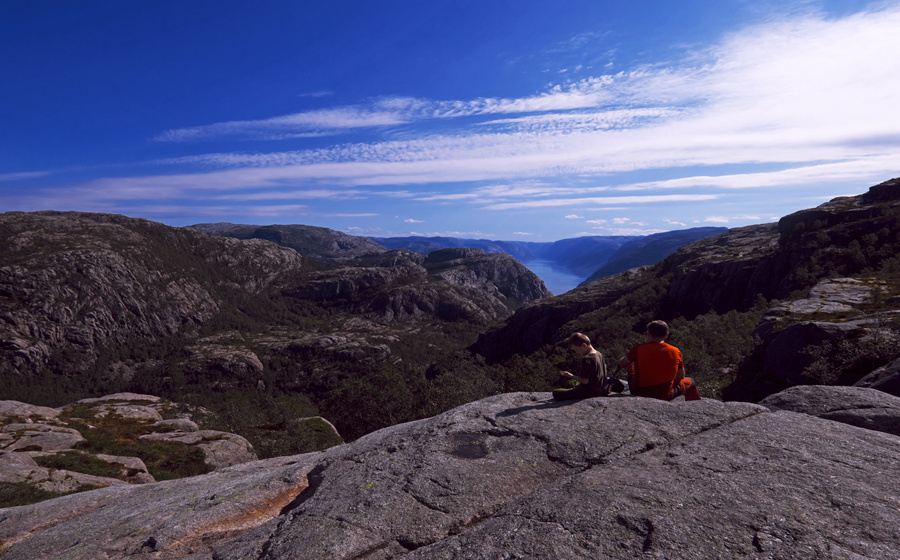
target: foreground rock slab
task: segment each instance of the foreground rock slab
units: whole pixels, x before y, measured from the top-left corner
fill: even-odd
[[[382,429],[349,444],[306,455],[251,462],[194,478],[139,486],[109,488],[0,511],[0,536],[4,560],[43,558],[186,558],[210,560],[348,559],[641,558],[873,559],[900,558],[900,500],[894,490],[900,471],[900,437],[790,411],[773,411],[758,404],[707,401],[673,403],[617,396],[556,404],[547,393],[512,393],[473,402],[432,418]]]

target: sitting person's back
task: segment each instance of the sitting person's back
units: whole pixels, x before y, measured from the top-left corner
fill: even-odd
[[[662,321],[652,321],[647,327],[648,342],[636,345],[620,360],[619,365],[629,371],[629,387],[632,395],[667,400],[671,400],[684,393],[686,400],[700,400],[699,392],[692,379],[685,377],[685,373],[683,357],[679,349],[665,342],[669,332],[667,324]]]

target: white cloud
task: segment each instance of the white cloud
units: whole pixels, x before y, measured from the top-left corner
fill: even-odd
[[[576,214],[570,214],[565,216],[565,219],[584,219],[584,216],[580,216]]]
[[[710,216],[705,219],[706,222],[715,223],[728,223],[731,221],[729,218],[718,216]]]
[[[408,122],[404,109],[396,104],[386,102],[371,109],[356,107],[342,107],[298,113],[258,120],[247,120],[224,122],[166,131],[154,139],[163,142],[182,142],[215,139],[229,137],[267,139],[280,139],[317,136],[338,130],[395,125]]]
[[[339,180],[348,185],[406,184],[609,174],[626,171],[734,164],[778,163],[787,169],[721,176],[694,176],[633,185],[635,189],[709,186],[719,188],[747,188],[817,182],[823,178],[850,177],[861,180],[886,176],[900,167],[900,117],[892,94],[900,85],[900,51],[893,36],[900,25],[900,8],[866,12],[842,19],[807,16],[738,31],[705,53],[705,58],[690,57],[683,66],[651,67],[554,86],[541,95],[512,99],[486,98],[464,101],[435,101],[400,98],[381,99],[368,108],[346,107],[261,120],[218,124],[172,132],[172,139],[265,129],[281,134],[287,129],[317,130],[416,122],[465,116],[519,114],[516,118],[486,122],[505,129],[488,133],[477,130],[450,135],[430,134],[411,140],[341,145],[329,149],[291,153],[218,155],[213,157],[228,165],[281,167],[284,177],[308,180]]]
[[[0,174],[0,182],[6,182],[17,181],[41,177],[47,176],[52,173],[48,171],[40,171],[36,172],[24,172]]]
[[[528,208],[572,205],[577,206],[607,202],[618,204],[641,204],[659,202],[694,202],[717,199],[717,195],[650,195],[646,196],[616,197],[601,198],[565,199],[539,200],[491,204],[484,208],[491,210],[506,210],[516,208]]]
[[[863,182],[896,175],[900,165],[900,111],[896,110],[896,91],[900,90],[900,46],[895,37],[900,25],[900,6],[894,5],[837,19],[810,14],[738,30],[704,51],[688,53],[681,64],[651,66],[550,86],[542,94],[511,98],[483,98],[447,101],[385,96],[365,105],[336,107],[255,120],[238,120],[165,131],[157,140],[176,142],[228,138],[277,138],[338,133],[363,128],[404,125],[405,138],[378,142],[341,144],[322,149],[265,153],[219,153],[168,160],[161,163],[202,166],[198,172],[98,179],[57,193],[60,200],[91,200],[98,208],[110,200],[172,200],[199,195],[221,202],[395,196],[426,202],[475,204],[494,211],[572,206],[584,210],[619,208],[636,204],[725,200],[732,189],[771,188],[851,180]],[[749,170],[722,175],[704,174],[698,168],[745,165]],[[650,169],[663,180],[626,179]],[[448,183],[472,183],[447,192],[442,189]],[[452,123],[453,128],[433,129],[435,123]],[[24,179],[8,173],[0,181]],[[375,192],[371,187],[404,185]],[[668,188],[677,194],[658,194]],[[574,213],[566,219],[584,219]]]
[[[423,220],[411,219],[404,219],[406,220],[402,220],[406,223],[424,223],[424,221]]]

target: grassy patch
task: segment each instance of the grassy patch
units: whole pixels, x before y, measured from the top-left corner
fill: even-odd
[[[32,504],[70,494],[90,490],[97,488],[93,486],[83,486],[70,492],[62,493],[57,493],[48,491],[24,482],[0,482],[0,508],[19,506]]]
[[[59,453],[34,457],[35,462],[42,467],[71,471],[109,478],[121,478],[124,469],[124,465],[111,464],[91,455],[75,451],[68,451]]]
[[[76,448],[92,454],[103,454],[138,457],[144,462],[150,474],[157,480],[166,480],[198,475],[209,472],[210,468],[205,462],[205,455],[200,448],[176,442],[141,440],[140,436],[155,431],[151,422],[125,418],[112,413],[102,418],[95,418],[82,404],[65,411],[61,418],[84,435],[85,441],[77,443]]]

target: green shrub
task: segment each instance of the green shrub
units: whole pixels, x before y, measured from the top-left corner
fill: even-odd
[[[94,489],[99,487],[85,485],[72,491],[64,493],[54,493],[24,482],[0,482],[0,508],[19,506],[32,504],[70,494]]]
[[[67,451],[65,452],[39,456],[33,458],[41,467],[72,471],[97,476],[112,478],[118,478],[122,475],[124,466],[122,465],[116,466],[91,455],[74,451]]]
[[[68,410],[60,417],[72,427],[79,430],[85,439],[76,445],[76,449],[95,454],[103,454],[138,457],[144,462],[150,474],[157,480],[166,480],[198,475],[209,472],[210,468],[205,462],[205,455],[200,448],[177,442],[142,440],[138,437],[154,430],[148,422],[125,418],[112,414],[102,418],[92,417],[89,411],[89,405],[80,405]]]

